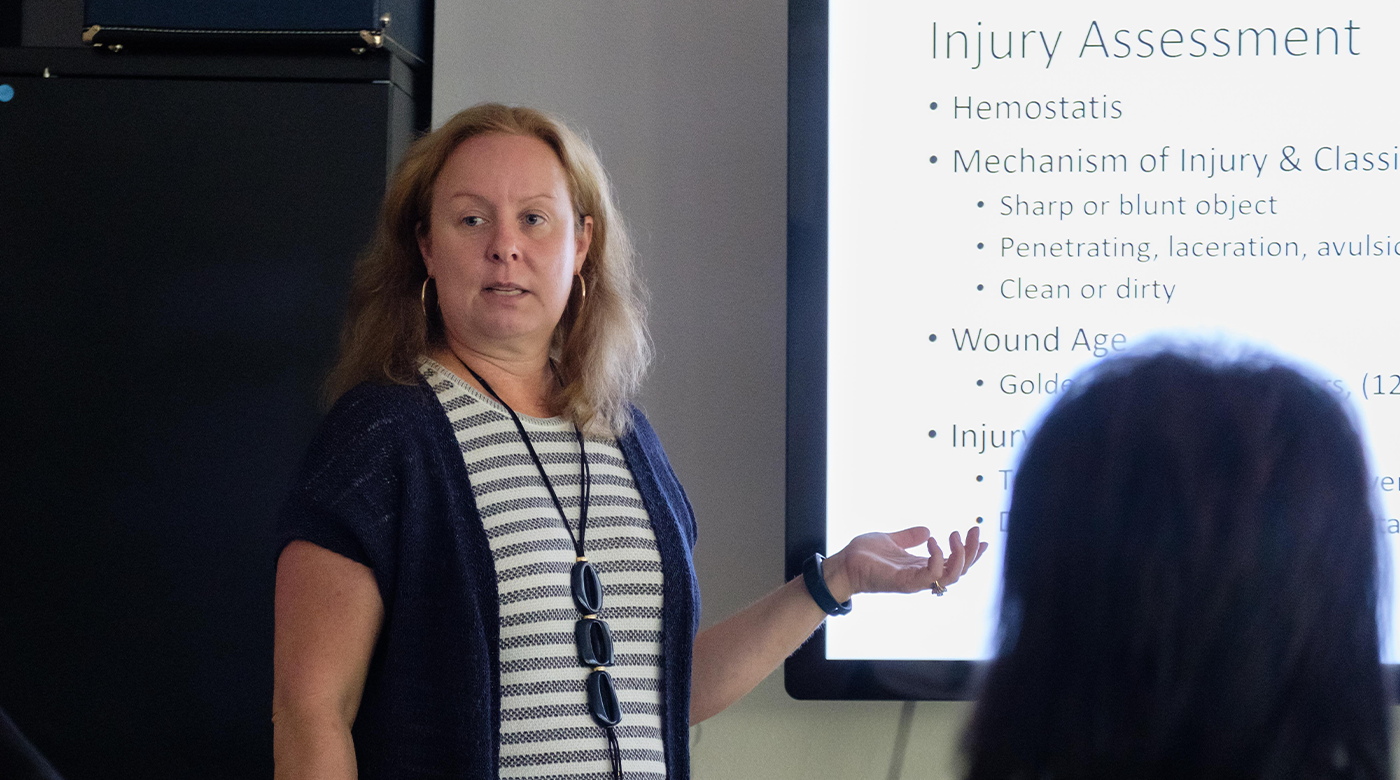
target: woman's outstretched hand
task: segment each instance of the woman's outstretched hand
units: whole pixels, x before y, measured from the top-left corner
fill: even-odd
[[[950,553],[947,557],[925,527],[914,527],[891,533],[868,533],[855,537],[845,548],[826,559],[823,568],[824,577],[834,597],[843,602],[855,593],[876,592],[910,593],[933,588],[934,583],[945,589],[955,583],[985,552],[987,544],[980,541],[980,529],[974,525],[966,534],[966,544],[955,531],[949,538]],[[926,544],[928,557],[910,553],[906,549]]]

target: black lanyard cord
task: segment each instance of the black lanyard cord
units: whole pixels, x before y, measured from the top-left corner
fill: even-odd
[[[585,549],[585,540],[589,505],[591,497],[591,473],[581,430],[575,423],[574,427],[580,451],[581,469],[579,528],[576,537],[569,524],[560,499],[517,413],[494,390],[488,382],[458,357],[459,361],[490,395],[506,409],[515,425],[537,469],[569,535],[574,544],[576,556],[579,560],[586,560]]]

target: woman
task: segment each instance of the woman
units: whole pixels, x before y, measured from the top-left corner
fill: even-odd
[[[689,505],[645,416],[630,404],[647,360],[647,346],[630,248],[595,153],[559,122],[531,110],[484,104],[463,112],[413,146],[390,186],[375,243],[357,270],[339,363],[328,386],[336,399],[282,516],[276,595],[274,730],[277,777],[568,777],[687,778],[687,725],[716,714],[750,690],[855,592],[947,590],[985,549],[972,529],[965,547],[955,533],[947,560],[924,528],[864,536],[745,611],[697,636],[698,596],[690,554],[697,532]],[[926,543],[929,558],[904,552]]]
[[[1057,402],[1035,435],[1016,471],[1006,542],[1000,648],[967,735],[971,779],[1014,778],[1390,778],[1388,712],[1378,637],[1378,529],[1362,446],[1345,410],[1325,387],[1267,359],[1225,360],[1163,353],[1106,362]]]

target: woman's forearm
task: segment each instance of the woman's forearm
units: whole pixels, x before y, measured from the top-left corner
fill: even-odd
[[[810,596],[802,579],[798,576],[739,613],[700,633],[695,640],[691,690],[690,723],[698,723],[722,711],[752,690],[809,637],[826,616]],[[827,565],[826,576],[829,587],[840,602],[849,598],[850,591],[836,566]]]

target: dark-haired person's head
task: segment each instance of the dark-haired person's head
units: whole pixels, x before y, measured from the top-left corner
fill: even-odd
[[[1005,547],[1004,585],[998,656],[991,666],[966,742],[971,778],[1054,778],[1389,778],[1388,697],[1379,656],[1378,528],[1362,444],[1346,410],[1324,386],[1269,358],[1222,359],[1199,352],[1161,351],[1102,362],[1055,404],[1036,432],[1016,470]]]

